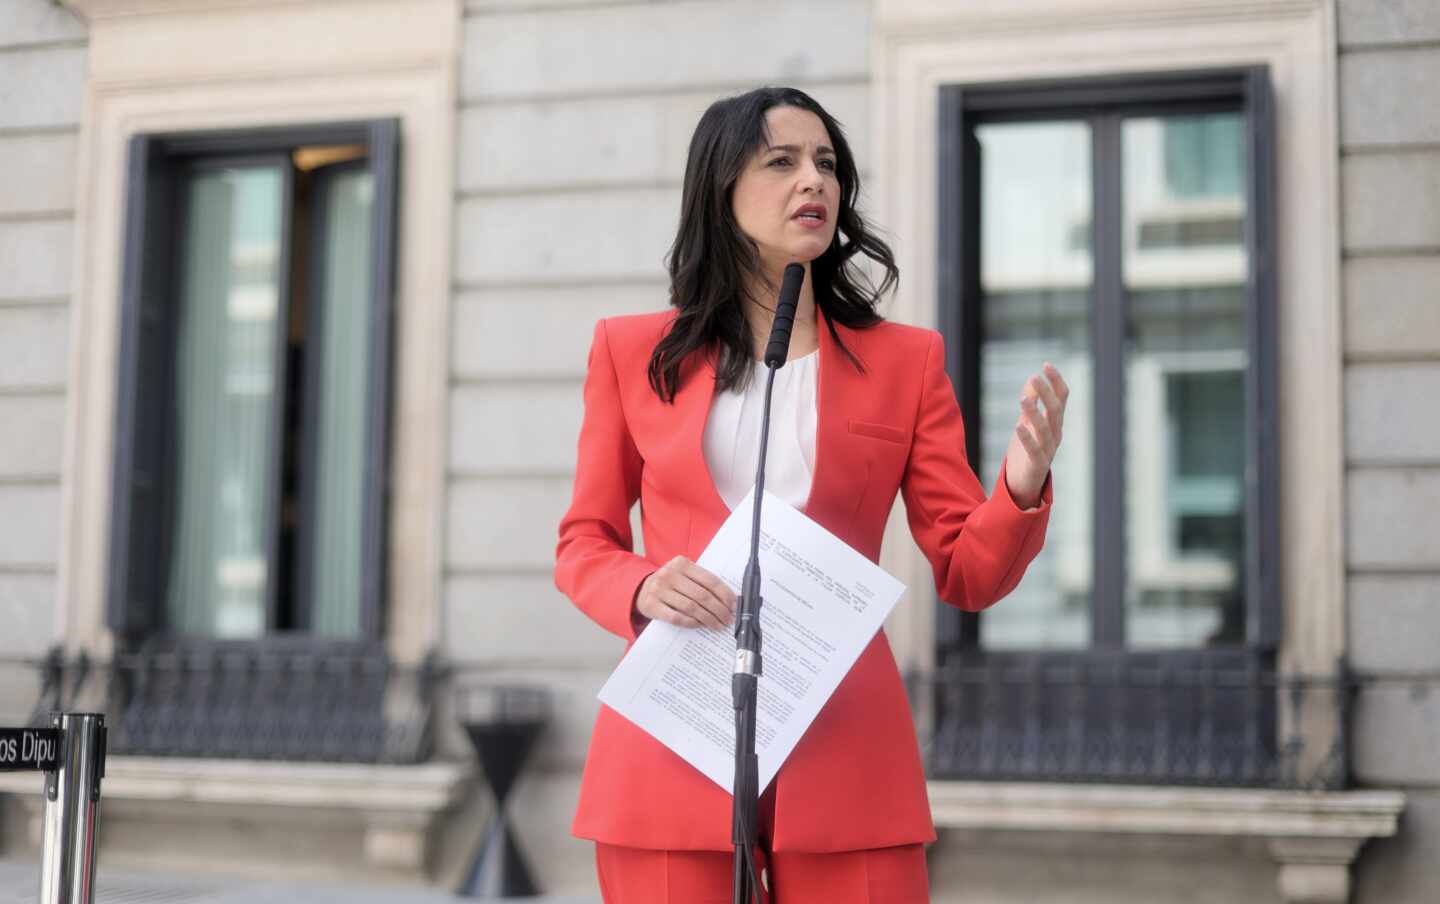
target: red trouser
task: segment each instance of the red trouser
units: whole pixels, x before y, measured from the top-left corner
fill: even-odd
[[[928,904],[929,897],[924,848],[919,844],[838,853],[759,852],[756,868],[766,870],[761,887],[768,886],[769,894],[762,893],[763,904]],[[600,886],[605,904],[732,904],[733,852],[647,850],[596,843],[596,855]]]

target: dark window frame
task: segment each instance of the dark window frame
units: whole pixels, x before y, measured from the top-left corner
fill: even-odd
[[[399,170],[399,120],[381,119],[254,129],[135,135],[130,139],[127,167],[119,331],[107,610],[107,622],[123,649],[273,648],[280,652],[322,649],[383,652],[386,571],[386,524],[390,486],[389,429]],[[173,471],[174,312],[179,267],[171,252],[183,230],[182,174],[189,168],[286,154],[302,145],[366,145],[365,165],[374,176],[374,218],[370,238],[370,305],[362,565],[359,636],[355,639],[328,638],[301,632],[278,632],[247,640],[216,640],[171,634],[164,629],[164,570],[171,548],[171,496],[164,475]],[[281,255],[284,262],[278,330],[287,328],[292,246],[291,192],[287,190]],[[267,626],[275,625],[277,595],[291,590],[273,578],[268,589]],[[281,515],[277,508],[272,514],[267,555],[273,567],[277,561],[276,541]],[[285,345],[280,343],[276,385],[284,386]],[[271,499],[278,499],[281,470],[276,467]],[[284,405],[276,405],[276,418],[284,418]],[[158,399],[153,396],[156,386],[165,388]]]
[[[978,472],[995,470],[980,454],[981,258],[979,145],[974,131],[977,124],[1034,120],[1086,120],[1092,124],[1092,184],[1093,188],[1091,322],[1095,383],[1093,567],[1091,642],[1085,650],[986,651],[980,646],[979,615],[938,603],[936,715],[941,742],[932,756],[932,772],[957,777],[982,777],[1189,781],[1182,768],[1129,769],[1115,764],[1125,758],[1124,726],[1107,728],[1115,742],[1111,757],[1078,754],[1096,746],[1092,737],[1071,745],[1062,763],[1018,755],[1017,750],[1041,750],[1042,721],[1062,711],[1090,713],[1161,712],[1188,701],[1214,701],[1215,681],[1247,688],[1242,725],[1233,726],[1237,737],[1251,738],[1263,754],[1273,754],[1275,666],[1281,626],[1276,374],[1274,122],[1268,70],[1261,66],[1209,71],[1131,75],[977,86],[946,85],[939,88],[938,316],[947,341],[947,366],[966,420],[968,457]],[[1245,641],[1239,646],[1134,651],[1124,647],[1125,555],[1123,513],[1124,485],[1124,354],[1126,304],[1122,278],[1122,169],[1119,126],[1122,117],[1222,110],[1244,113],[1247,166],[1245,244],[1248,251],[1245,486],[1246,508]],[[955,738],[994,729],[992,715],[960,715],[959,688],[995,690],[994,701],[1013,678],[1028,696],[1008,700],[1024,709],[1025,730],[1012,736],[1008,759],[1005,741],[996,741],[984,768],[963,760],[981,750]],[[1274,771],[1249,762],[1211,775],[1210,780],[1250,783],[1273,780]],[[1062,687],[1066,681],[1079,682],[1084,700]],[[1139,696],[1129,693],[1141,685],[1150,689]],[[1069,676],[1050,686],[1054,674]]]

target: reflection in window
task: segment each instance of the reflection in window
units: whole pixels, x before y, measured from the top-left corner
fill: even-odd
[[[311,353],[316,356],[319,379],[312,391],[319,400],[307,425],[315,430],[313,496],[304,528],[311,532],[306,563],[323,563],[323,567],[309,567],[310,578],[304,594],[309,603],[305,627],[317,635],[347,637],[360,633],[359,599],[361,595],[365,444],[370,298],[369,235],[373,204],[373,176],[365,168],[349,168],[320,179],[316,201],[325,225],[319,322]]]
[[[1126,645],[1136,648],[1169,648],[1241,643],[1244,636],[1245,493],[1244,488],[1247,259],[1244,244],[1244,146],[1239,114],[1130,118],[1122,126],[1124,186],[1124,279],[1128,304],[1125,375],[1127,544],[1125,618]]]
[[[273,378],[280,336],[277,323],[281,273],[281,212],[283,177],[277,165],[200,170],[189,180],[176,353],[175,537],[167,596],[168,621],[177,632],[226,638],[254,638],[265,629],[269,575],[267,567],[276,461],[272,452],[278,402]]]
[[[1177,197],[1227,197],[1240,195],[1243,191],[1245,173],[1244,120],[1240,113],[1191,116],[1169,116],[1162,121],[1165,184],[1169,192]]]
[[[200,162],[187,169],[182,182],[181,266],[175,331],[173,545],[167,566],[165,627],[175,637],[239,640],[292,631],[346,640],[360,635],[370,398],[372,307],[371,262],[374,180],[360,147],[315,147],[253,163]]]
[[[1063,372],[1077,401],[1090,398],[1090,295],[1093,269],[1087,241],[1077,244],[1075,235],[1089,235],[1092,217],[1090,127],[1081,121],[982,125],[976,129],[981,155],[982,244],[981,461],[977,464],[987,483],[999,472],[1018,413],[1018,396],[1024,381],[1048,359]],[[982,642],[989,649],[1073,649],[1088,646],[1091,631],[1090,462],[1091,411],[1082,401],[1067,408],[1066,453],[1055,462],[1055,480],[1066,487],[1066,505],[1055,510],[1044,549],[1028,569],[1025,580],[1001,605],[987,611],[980,623]]]

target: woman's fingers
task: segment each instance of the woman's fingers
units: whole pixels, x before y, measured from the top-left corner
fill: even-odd
[[[1057,446],[1061,440],[1065,412],[1070,392],[1068,385],[1056,367],[1049,362],[1045,362],[1042,368],[1058,398],[1059,403],[1055,411],[1049,413],[1052,419]]]
[[[701,627],[704,623],[681,609],[677,608],[666,601],[662,601],[666,609],[661,616],[662,620],[667,621],[678,626],[692,628]]]
[[[1023,421],[1015,428],[1015,435],[1033,462],[1044,463],[1044,450]]]
[[[733,620],[734,596],[726,584],[715,575],[681,556],[677,556],[648,578],[637,605],[642,615],[685,627],[705,626],[722,630]]]
[[[693,600],[673,590],[665,590],[658,599],[665,610],[661,614],[662,619],[686,627],[707,627],[723,631],[725,625],[720,619],[704,607]]]
[[[700,627],[703,623],[689,612],[695,608],[694,604],[671,589],[654,587],[644,596],[638,606],[642,615],[655,620],[663,621],[682,627]]]
[[[1070,392],[1068,385],[1061,375],[1057,368],[1051,362],[1046,362],[1043,366],[1043,371],[1049,379],[1059,398],[1062,406],[1067,403]]]
[[[1034,399],[1028,396],[1021,401],[1022,414],[1021,423],[1017,428],[1017,433],[1022,428],[1028,428],[1028,433],[1039,452],[1031,448],[1030,444],[1025,444],[1028,451],[1036,458],[1039,463],[1047,467],[1053,456],[1057,443],[1053,435],[1047,418],[1040,412]]]
[[[712,627],[722,628],[731,622],[731,607],[710,588],[695,579],[702,576],[691,573],[682,573],[677,575],[674,589],[680,596],[689,601],[691,607],[686,610]]]
[[[683,574],[701,586],[712,595],[712,597],[726,609],[733,611],[736,604],[736,596],[727,584],[715,574],[688,560],[684,560]]]
[[[1049,426],[1049,431],[1059,437],[1063,419],[1064,402],[1047,374],[1031,376],[1026,386],[1026,397],[1037,398],[1044,404],[1044,414]]]

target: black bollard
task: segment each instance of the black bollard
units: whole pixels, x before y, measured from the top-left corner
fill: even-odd
[[[464,897],[493,898],[533,897],[539,894],[538,886],[514,838],[506,811],[507,799],[549,717],[549,697],[542,688],[506,686],[474,686],[457,689],[457,708],[462,726],[475,751],[495,799],[495,809],[466,878],[458,893]]]

